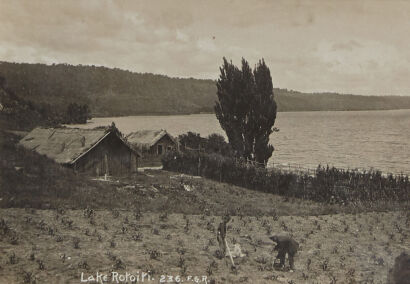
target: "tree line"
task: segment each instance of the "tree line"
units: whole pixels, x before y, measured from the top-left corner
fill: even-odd
[[[119,116],[145,114],[182,114],[208,112],[213,114],[217,88],[214,80],[201,80],[190,78],[172,78],[165,76],[146,73],[137,73],[115,68],[61,64],[50,65],[0,62],[0,71],[6,78],[10,87],[22,98],[40,103],[48,103],[61,112],[65,111],[67,105],[72,102],[76,102],[81,105],[86,104],[92,107],[92,116]],[[394,109],[410,108],[410,97],[374,96],[361,96],[332,93],[315,93],[309,94],[281,88],[274,88],[275,98],[278,111],[304,111]]]

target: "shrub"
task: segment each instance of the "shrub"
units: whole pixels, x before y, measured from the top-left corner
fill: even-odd
[[[73,245],[75,249],[79,249],[80,248],[79,243],[80,245],[80,239],[76,237],[73,239]]]
[[[163,169],[193,175],[198,175],[218,181],[232,184],[254,190],[276,194],[288,197],[293,197],[334,204],[353,204],[359,201],[410,201],[410,184],[408,176],[400,175],[395,176],[391,175],[386,176],[377,171],[362,172],[319,166],[313,175],[287,172],[264,168],[247,163],[243,160],[219,155],[214,153],[210,154],[196,152],[192,151],[186,152],[175,151],[167,153],[162,159]]]
[[[34,272],[23,271],[23,283],[28,284],[32,284],[36,283],[36,278],[34,274],[32,273]]]

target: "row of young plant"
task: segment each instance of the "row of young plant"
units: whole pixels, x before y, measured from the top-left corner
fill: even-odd
[[[302,198],[322,202],[344,204],[359,201],[376,201],[381,200],[410,201],[410,184],[408,176],[384,176],[380,171],[359,172],[319,166],[313,175],[278,171],[251,165],[237,159],[216,154],[199,153],[192,151],[186,152],[171,152],[163,157],[162,161],[164,170],[174,171],[192,175],[198,175],[215,180],[255,190],[272,193],[284,196]]]

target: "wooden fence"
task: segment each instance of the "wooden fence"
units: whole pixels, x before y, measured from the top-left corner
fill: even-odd
[[[310,164],[312,165],[304,165],[288,163],[286,164],[279,164],[271,162],[267,164],[267,168],[274,171],[288,172],[291,173],[303,174],[314,175],[317,169],[318,165]],[[362,168],[346,168],[336,167],[329,165],[329,168],[337,168],[335,169],[361,173],[367,173],[371,171],[380,171],[383,176],[410,176],[410,172],[384,172],[380,170],[369,168],[368,169]],[[321,165],[325,167],[327,165]]]
[[[235,158],[235,160],[238,164],[240,162],[256,166],[266,166],[267,169],[273,171],[279,171],[285,173],[291,173],[314,176],[319,165],[311,164],[306,164],[302,165],[300,164],[288,163],[284,164],[274,163],[274,161],[269,161],[266,165],[255,161],[239,159]],[[329,165],[330,168],[335,168],[339,170],[351,171],[359,173],[364,173],[372,171],[377,171],[377,169],[373,169],[371,168],[367,169],[363,168],[346,168],[336,167]],[[397,173],[389,172],[384,172],[380,170],[383,176],[410,176],[410,172],[395,172]],[[190,148],[185,146],[184,150],[201,153],[205,153],[205,149],[200,147],[196,149]],[[198,169],[200,166],[200,160],[199,162]],[[321,165],[325,167],[328,165]]]

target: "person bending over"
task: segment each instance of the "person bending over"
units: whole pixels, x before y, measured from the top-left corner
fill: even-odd
[[[269,238],[276,243],[274,250],[278,250],[278,254],[276,258],[280,259],[280,263],[281,267],[285,267],[285,259],[287,253],[290,267],[293,271],[294,269],[294,257],[296,253],[299,248],[299,244],[292,238],[287,236],[283,236],[275,235]]]

